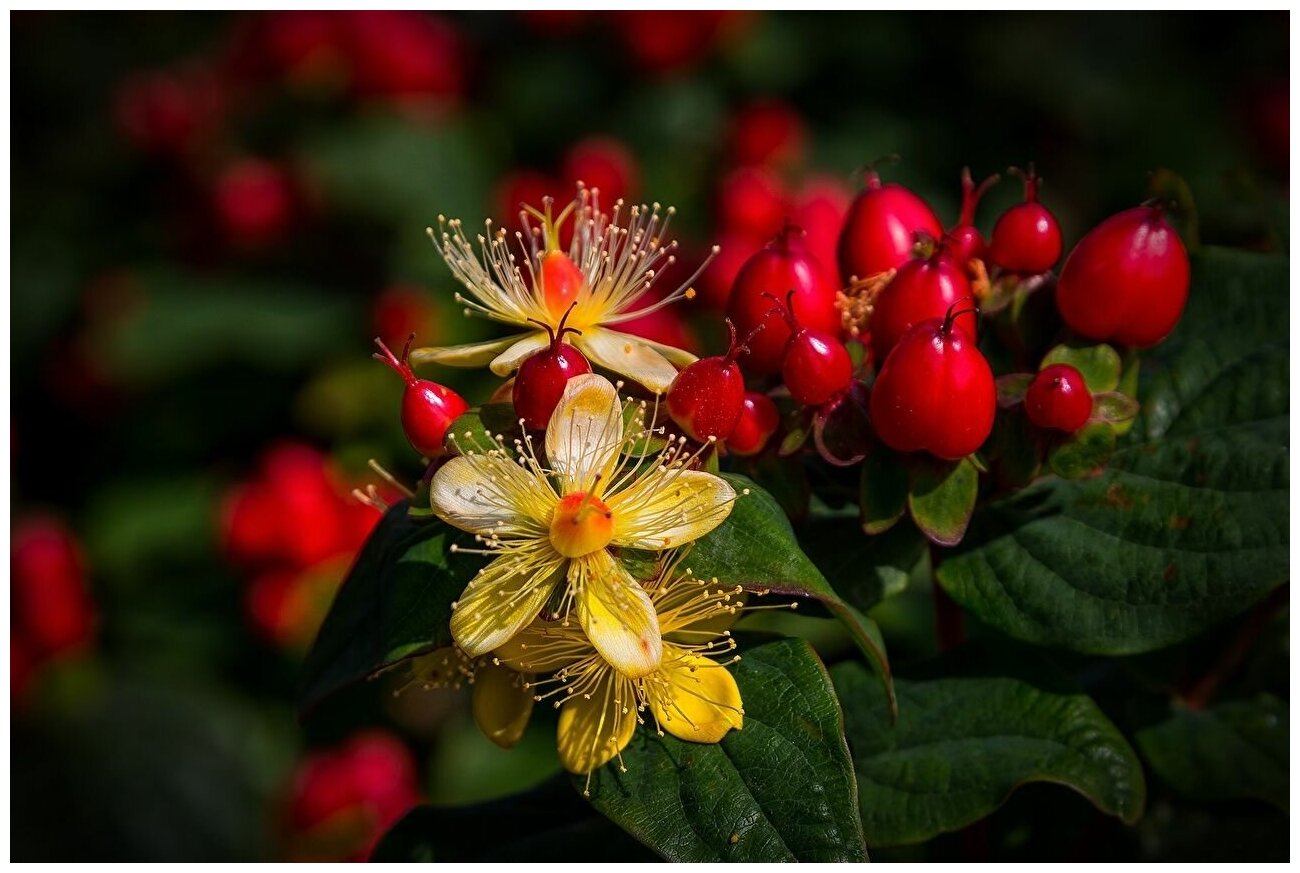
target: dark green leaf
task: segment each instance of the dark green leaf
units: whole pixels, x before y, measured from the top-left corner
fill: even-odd
[[[898,455],[881,444],[876,442],[864,460],[860,482],[860,501],[862,528],[867,534],[876,535],[890,528],[905,514],[908,497],[908,477],[906,469]]]
[[[1051,349],[1043,359],[1040,366],[1040,370],[1054,364],[1064,364],[1074,367],[1083,375],[1089,391],[1095,394],[1114,391],[1119,385],[1121,373],[1121,362],[1119,354],[1111,346],[1103,344],[1086,346],[1062,344]]]
[[[799,530],[801,545],[827,579],[834,580],[834,585],[847,601],[860,610],[870,610],[883,600],[903,592],[927,553],[927,543],[913,525],[898,525],[879,535],[869,537],[863,536],[859,522],[852,517],[815,518]]]
[[[407,517],[405,502],[395,505],[381,521],[361,551],[335,599],[306,661],[301,699],[305,709],[335,690],[375,674],[379,670],[416,653],[451,644],[449,625],[452,604],[481,565],[471,556],[451,556],[448,547],[464,535],[433,519],[416,521]]]
[[[1000,407],[1005,409],[1022,402],[1029,386],[1032,382],[1035,374],[1027,373],[1012,373],[1000,377],[996,380],[997,402]]]
[[[641,728],[622,755],[627,773],[613,763],[593,774],[590,790],[594,807],[670,861],[687,862],[800,860],[804,861],[866,861],[852,766],[843,735],[843,719],[826,671],[805,641],[785,639],[743,653],[743,660],[731,668],[740,688],[745,710],[743,730],[730,732],[719,744],[694,744]],[[883,695],[873,692],[884,712]],[[585,778],[575,777],[581,788]]]
[[[1055,445],[1048,453],[1048,462],[1053,472],[1066,479],[1079,479],[1103,468],[1114,452],[1116,441],[1115,431],[1109,423],[1095,422],[1086,425],[1078,431]]]
[[[655,860],[656,856],[607,819],[595,813],[573,788],[569,779],[562,776],[549,780],[531,791],[494,801],[459,807],[420,806],[410,811],[385,835],[370,857],[373,862],[476,862],[495,861],[538,862],[551,861],[578,862]]]
[[[835,666],[832,677],[845,711],[846,730],[859,780],[860,803],[868,846],[887,846],[920,842],[979,820],[1001,805],[1018,786],[1037,781],[1061,783],[1082,793],[1101,810],[1131,823],[1141,816],[1145,794],[1141,765],[1122,735],[1087,696],[1052,682],[1037,682],[1001,675],[940,678],[922,681],[898,680],[899,716],[893,726],[879,700],[878,680],[855,662]]]
[[[720,582],[740,585],[747,589],[814,598],[824,605],[846,625],[860,648],[885,679],[888,692],[890,670],[884,643],[873,621],[860,614],[841,597],[802,550],[787,518],[771,495],[743,476],[726,473],[725,477],[740,495],[729,517],[718,528],[695,543],[687,562],[696,575],[702,578],[716,577]]]
[[[1044,480],[1007,499],[991,503],[976,514],[963,547],[941,564],[937,577],[956,601],[986,622],[1019,639],[1105,655],[1146,651],[1184,640],[1246,608],[1288,578],[1289,426],[1287,324],[1276,316],[1287,307],[1287,260],[1209,249],[1193,266],[1194,283],[1185,319],[1172,338],[1149,357],[1154,373],[1143,396],[1143,413],[1103,474],[1084,481]]]
[[[1137,732],[1137,746],[1158,776],[1183,794],[1198,800],[1211,801],[1251,798],[1266,800],[1286,812],[1289,806],[1289,711],[1286,703],[1268,694],[1252,700],[1226,702],[1201,711],[1178,709],[1167,720]]]
[[[953,462],[918,456],[911,461],[908,505],[912,518],[927,538],[941,546],[953,546],[960,542],[965,534],[978,495],[978,472],[968,458]]]

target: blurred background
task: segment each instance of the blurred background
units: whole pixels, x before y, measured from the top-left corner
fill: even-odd
[[[370,357],[373,336],[434,346],[493,335],[456,309],[451,278],[423,232],[439,216],[513,221],[520,201],[570,197],[579,178],[611,196],[677,205],[677,232],[692,268],[714,242],[723,245],[690,304],[636,328],[687,348],[714,348],[724,339],[718,310],[741,263],[791,219],[831,261],[839,223],[867,162],[897,152],[883,176],[918,190],[947,222],[957,219],[963,165],[979,179],[1033,159],[1045,180],[1042,195],[1072,244],[1095,221],[1145,198],[1148,173],[1166,166],[1188,181],[1199,209],[1201,241],[1267,250],[1286,246],[1289,151],[1287,15],[836,15],[554,12],[471,14],[285,12],[261,14],[13,14],[11,90],[11,826],[13,859],[362,859],[380,833],[415,802],[472,803],[524,789],[556,770],[552,734],[536,726],[513,753],[500,752],[473,729],[462,694],[405,690],[398,675],[355,688],[299,726],[294,707],[301,661],[336,588],[378,514],[350,497],[351,488],[376,482],[368,458],[411,480],[420,472],[397,421],[401,382]],[[1020,828],[1029,800],[1007,806],[984,836],[1030,855],[1089,857],[1102,850],[1087,841],[1067,849]],[[930,611],[889,603],[879,617],[896,660],[928,654]],[[1117,857],[1176,856],[1156,817],[1105,845]],[[425,373],[481,403],[495,387],[485,374],[440,369]],[[1004,178],[980,206],[981,229],[1021,196],[1019,183]],[[919,858],[958,850],[940,841]]]

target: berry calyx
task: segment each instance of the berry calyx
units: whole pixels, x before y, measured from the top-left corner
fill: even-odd
[[[757,377],[770,375],[780,371],[786,346],[791,334],[789,326],[772,304],[772,296],[794,293],[786,298],[790,307],[803,325],[828,333],[838,332],[841,317],[835,303],[838,288],[834,276],[807,248],[804,231],[790,224],[744,263],[733,284],[727,312],[740,334],[748,336],[749,353],[743,360],[742,367],[747,374]],[[754,334],[762,326],[762,333]]]
[[[1093,398],[1080,371],[1066,364],[1053,364],[1040,371],[1034,378],[1026,392],[1024,400],[1025,412],[1032,423],[1039,427],[1073,433],[1083,426],[1091,416],[1093,407]]]
[[[945,316],[957,301],[971,298],[971,285],[965,271],[952,255],[945,240],[929,258],[914,258],[903,265],[875,301],[869,322],[870,344],[874,360],[882,363],[908,329],[919,322]],[[966,308],[955,317],[954,324],[972,340],[977,339],[975,310]]]
[[[374,340],[380,351],[372,355],[396,371],[407,384],[402,398],[401,421],[405,435],[413,448],[428,459],[436,457],[443,453],[443,440],[452,422],[469,408],[468,403],[456,392],[435,382],[418,378],[408,363],[409,352],[416,334],[409,334],[401,358],[396,357],[380,337]]]
[[[1063,245],[1059,224],[1053,214],[1038,201],[1038,188],[1040,181],[1031,162],[1026,172],[1013,167],[1008,171],[1024,179],[1025,201],[1009,208],[999,217],[994,227],[988,251],[990,260],[1004,270],[1016,273],[1035,274],[1050,270],[1060,258]]]
[[[669,388],[666,401],[669,414],[688,436],[701,443],[710,439],[725,440],[731,436],[742,414],[745,395],[743,374],[736,361],[740,353],[748,351],[747,342],[738,342],[735,324],[727,318],[730,335],[729,349],[725,355],[700,359],[681,370]],[[761,324],[754,332],[764,330]]]
[[[866,186],[851,204],[839,240],[838,255],[841,278],[847,283],[853,276],[862,279],[899,267],[912,257],[915,234],[922,231],[937,240],[944,234],[941,224],[932,210],[919,196],[897,183],[882,184],[875,168],[866,170]]]
[[[956,303],[944,318],[934,318],[915,325],[901,338],[883,364],[870,393],[870,415],[876,434],[887,446],[901,452],[925,451],[942,459],[957,460],[977,451],[991,433],[996,406],[996,389],[990,366],[966,332],[954,328],[954,319],[961,314]]]
[[[579,350],[563,341],[565,333],[582,334],[579,330],[566,326],[565,322],[577,303],[571,303],[561,319],[558,329],[553,329],[547,324],[536,322],[546,330],[550,339],[549,346],[531,355],[520,365],[512,390],[512,400],[516,413],[528,428],[540,430],[546,428],[570,378],[591,372],[591,365]]]
[[[775,403],[765,394],[758,392],[746,392],[743,399],[741,415],[726,443],[728,450],[739,456],[753,456],[762,452],[780,425],[780,415]]]
[[[1082,238],[1066,260],[1057,283],[1056,300],[1064,322],[1075,332],[1090,339],[1140,347],[1155,345],[1174,329],[1185,306],[1190,280],[1190,267],[1185,246],[1157,206],[1139,206],[1109,217]]]
[[[778,312],[782,312],[791,333],[785,348],[781,371],[783,380],[792,398],[802,406],[815,407],[825,404],[850,386],[853,375],[853,364],[847,350],[835,334],[811,328],[801,323],[793,308],[794,291],[788,293],[785,306],[778,303]]]
[[[974,184],[969,167],[963,167],[961,179],[963,196],[960,214],[956,224],[947,231],[945,238],[949,251],[958,265],[963,267],[973,258],[985,259],[987,252],[986,242],[974,223],[976,209],[981,198],[993,185],[1000,181],[1000,176],[995,174],[985,179],[978,187]]]
[[[541,256],[537,278],[541,297],[548,311],[557,318],[568,313],[586,287],[586,276],[560,246],[560,230],[572,212],[576,202],[570,202],[558,216],[551,216],[552,199],[548,197],[543,199],[544,211],[539,211],[527,205],[524,210],[540,221],[545,249]]]

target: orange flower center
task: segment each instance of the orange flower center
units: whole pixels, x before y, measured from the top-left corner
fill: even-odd
[[[609,507],[601,500],[585,492],[578,492],[565,496],[556,506],[550,526],[550,540],[556,550],[565,557],[576,558],[589,554],[607,546],[613,538],[613,514]]]

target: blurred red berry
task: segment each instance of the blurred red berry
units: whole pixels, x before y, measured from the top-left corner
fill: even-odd
[[[739,111],[732,120],[730,136],[732,158],[741,166],[754,164],[782,166],[799,163],[804,156],[808,133],[803,119],[793,107],[778,101],[761,101]]]
[[[699,60],[717,44],[727,27],[738,22],[744,14],[733,11],[689,11],[638,10],[609,13],[616,30],[629,53],[634,64],[653,73],[664,73],[688,66]]]
[[[756,167],[743,167],[734,171],[723,180],[719,193],[718,211],[720,223],[726,231],[746,234],[753,237],[770,238],[782,229],[789,211],[789,203],[781,180],[769,170]]]
[[[366,860],[381,836],[420,800],[416,763],[408,748],[393,736],[379,731],[366,731],[335,748],[311,753],[299,765],[291,782],[287,821],[291,840],[290,855],[296,860]]]
[[[250,20],[241,36],[236,38],[233,62],[238,73],[257,79],[282,79],[295,87],[307,90],[339,90],[350,78],[350,64],[345,44],[345,29],[339,13],[308,10],[282,10],[259,15]]]
[[[805,231],[805,245],[814,257],[822,264],[829,267],[837,263],[838,240],[852,199],[852,192],[846,183],[834,177],[816,176],[807,181],[794,196],[793,221]]]
[[[23,641],[29,661],[34,665],[60,654],[81,648],[90,641],[94,633],[95,611],[89,590],[86,563],[79,543],[60,519],[42,516],[29,518],[20,522],[13,532],[11,551],[12,634]]]
[[[344,24],[352,53],[354,90],[360,97],[423,97],[456,98],[464,91],[466,54],[459,31],[444,19],[424,12],[406,11],[358,11],[345,14]]]
[[[117,88],[114,100],[114,116],[118,129],[132,145],[144,152],[175,157],[190,151],[203,136],[211,134],[219,122],[223,106],[223,96],[216,79],[205,71],[174,72],[161,71],[134,75],[123,81]]]
[[[492,215],[495,221],[513,226],[524,204],[539,206],[545,197],[552,197],[558,202],[563,202],[572,195],[574,189],[570,182],[561,183],[547,174],[531,170],[519,170],[504,177],[497,185],[494,209]]]
[[[769,238],[742,233],[724,233],[719,240],[719,252],[709,263],[696,285],[701,306],[719,311],[726,310],[735,279],[746,262],[765,245]]]
[[[602,205],[608,209],[618,198],[632,200],[639,194],[640,172],[635,159],[626,146],[614,139],[601,137],[592,137],[579,142],[569,149],[563,161],[562,177],[571,189],[580,180],[589,188],[598,189]]]
[[[250,158],[231,165],[217,179],[213,195],[216,218],[227,240],[239,246],[260,247],[273,243],[283,236],[289,227],[294,209],[294,197],[290,180],[283,170],[271,162]]]
[[[371,312],[372,323],[369,337],[377,336],[390,345],[402,345],[412,332],[429,342],[438,334],[436,313],[427,295],[409,286],[395,285],[382,292],[376,299]]]

